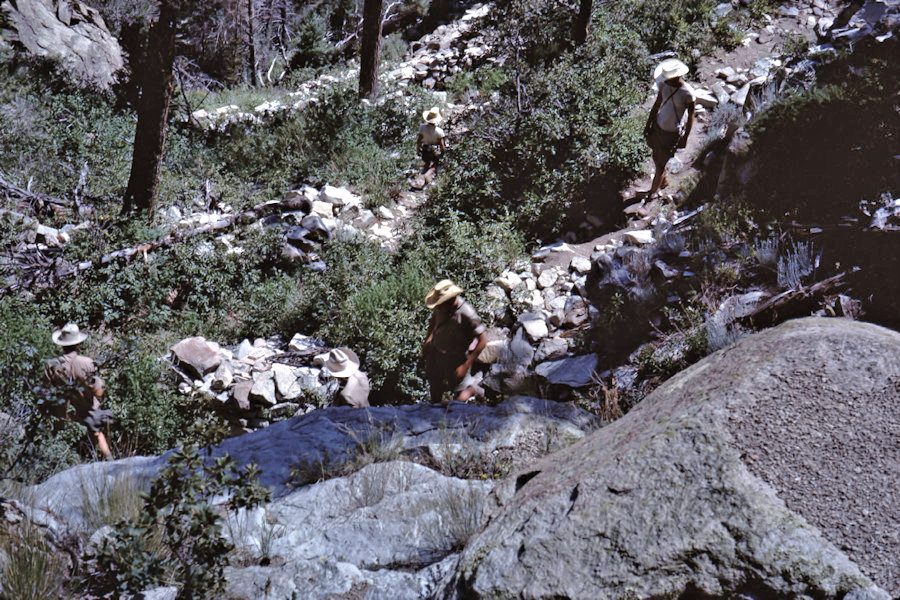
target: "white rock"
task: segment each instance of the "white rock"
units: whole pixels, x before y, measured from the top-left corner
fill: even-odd
[[[326,217],[330,218],[334,216],[333,204],[329,202],[325,202],[320,200],[318,201],[312,201],[312,213],[321,217]]]
[[[319,195],[319,200],[341,206],[353,205],[362,203],[360,197],[343,188],[326,185]]]
[[[585,274],[590,272],[592,265],[589,259],[579,255],[575,255],[572,259],[569,267],[580,274]]]
[[[270,370],[259,373],[255,379],[250,392],[250,398],[255,401],[267,406],[272,406],[276,404],[276,385],[273,371]]]
[[[522,279],[514,272],[508,270],[495,279],[495,283],[509,293],[523,283]]]
[[[294,368],[284,364],[278,363],[273,363],[271,369],[274,376],[276,390],[284,400],[292,400],[297,398],[303,393],[303,387],[299,384],[297,374]]]
[[[378,206],[376,213],[378,217],[383,219],[390,220],[394,218],[392,211],[388,207],[382,206]]]
[[[529,291],[535,291],[537,288],[537,284],[535,280],[531,277],[526,277],[524,280],[526,287]]]
[[[544,289],[552,287],[556,282],[558,278],[558,271],[554,268],[547,268],[542,271],[538,277],[537,281],[540,288]]]
[[[650,244],[655,242],[652,230],[636,230],[634,231],[629,231],[624,234],[625,238],[635,244]]]
[[[393,231],[391,227],[385,224],[379,224],[374,225],[369,231],[374,235],[382,238],[389,239],[393,237]]]
[[[536,342],[548,336],[549,332],[547,323],[543,315],[536,313],[528,313],[520,317],[520,322],[527,336],[532,342]]]
[[[718,104],[718,100],[711,92],[701,88],[695,89],[695,94],[696,102],[705,108],[710,109],[715,108]]]
[[[168,220],[173,221],[180,221],[183,217],[182,211],[176,206],[171,206],[166,209],[165,215]]]
[[[255,349],[252,343],[248,340],[244,339],[240,344],[234,354],[238,360],[244,358],[252,353]]]

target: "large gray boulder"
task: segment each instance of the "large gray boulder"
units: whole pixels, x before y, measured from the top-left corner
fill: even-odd
[[[897,558],[900,554],[900,448],[896,440],[900,416],[900,334],[876,326],[839,319],[801,319],[746,338],[673,377],[620,420],[503,481],[490,496],[494,507],[483,530],[471,539],[461,557],[454,581],[437,596],[448,598],[607,598],[745,597],[886,598],[900,594]]]
[[[254,513],[231,514],[226,531],[234,532],[233,543],[252,561],[265,564],[229,569],[226,598],[323,598],[346,597],[420,600],[431,595],[452,573],[455,553],[481,524],[483,502],[494,482],[470,481],[445,476],[415,463],[399,461],[369,465],[355,474],[304,487]],[[265,556],[261,555],[261,540],[265,540]]]
[[[427,404],[365,408],[331,407],[275,423],[264,429],[226,440],[210,450],[213,458],[227,453],[240,465],[255,463],[261,468],[260,482],[273,489],[275,498],[290,494],[296,485],[306,483],[297,473],[305,470],[315,476],[339,467],[356,456],[363,446],[370,452],[377,446],[396,446],[396,455],[401,451],[427,459],[446,460],[446,454],[460,448],[485,452],[536,445],[543,454],[557,444],[564,444],[581,438],[600,425],[598,418],[572,405],[518,396],[493,407],[453,402],[446,406]],[[124,479],[130,479],[143,489],[167,462],[168,454],[158,457],[139,457],[80,465],[57,474],[31,489],[40,507],[57,515],[63,520],[76,526],[80,523],[84,488],[101,489]]]
[[[5,39],[19,43],[34,55],[57,59],[79,84],[107,90],[116,80],[116,73],[124,67],[122,51],[116,39],[111,35],[98,11],[76,0],[6,0],[0,7],[6,14],[11,30],[2,32]]]

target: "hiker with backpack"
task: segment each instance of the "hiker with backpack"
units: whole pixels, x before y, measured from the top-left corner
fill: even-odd
[[[693,88],[682,79],[689,71],[688,66],[676,58],[669,58],[659,64],[655,70],[654,77],[658,86],[658,93],[644,130],[644,136],[652,150],[655,172],[652,183],[647,195],[651,197],[667,185],[666,168],[668,161],[674,156],[677,149],[685,148],[693,125],[695,97]]]

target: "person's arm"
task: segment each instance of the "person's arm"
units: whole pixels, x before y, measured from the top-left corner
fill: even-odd
[[[646,137],[650,132],[653,124],[657,116],[662,103],[662,94],[661,90],[660,90],[653,105],[649,114],[647,122],[644,129],[644,136]]]
[[[486,346],[487,342],[487,337],[486,332],[481,332],[478,336],[478,341],[474,349],[467,357],[464,363],[457,368],[455,374],[458,379],[462,379],[472,366]]]
[[[688,113],[684,133],[679,140],[678,147],[681,148],[685,148],[687,144],[688,137],[692,129],[694,119],[695,109],[695,105],[692,99],[689,105],[687,111]]]
[[[426,349],[431,342],[434,334],[436,319],[433,311],[429,321],[428,328],[426,334],[426,338],[423,344],[422,353],[424,354]]]
[[[440,140],[440,146],[442,150],[445,150],[447,147],[446,136],[442,136]]]

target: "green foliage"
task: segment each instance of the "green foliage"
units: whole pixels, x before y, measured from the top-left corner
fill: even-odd
[[[58,353],[49,336],[53,326],[34,305],[15,298],[0,298],[0,339],[5,340],[0,350],[0,363],[4,375],[0,380],[0,411],[8,414],[0,428],[0,477],[26,481],[39,480],[77,462],[78,458],[74,450],[77,440],[84,435],[84,429],[79,425],[56,422],[39,410],[39,403],[51,400],[46,392],[41,390],[45,361]]]
[[[0,535],[0,580],[3,584],[3,597],[18,600],[56,600],[64,596],[64,586],[69,576],[66,562],[68,558],[51,545],[45,538],[41,528],[26,518],[18,524],[4,527],[4,531]]]
[[[351,81],[335,85],[323,98],[298,114],[283,114],[270,123],[249,128],[245,125],[224,134],[212,133],[208,143],[216,145],[222,162],[228,170],[239,178],[250,179],[280,190],[291,186],[300,181],[321,181],[336,185],[349,185],[366,195],[382,200],[390,195],[399,175],[414,162],[414,141],[418,125],[418,115],[399,102],[389,101],[376,105],[360,104]]]
[[[179,600],[215,598],[225,589],[223,571],[233,547],[222,534],[221,517],[212,503],[216,496],[227,494],[229,498],[228,509],[252,508],[269,500],[270,492],[257,482],[258,470],[254,464],[241,469],[226,455],[209,462],[203,460],[195,447],[186,447],[171,455],[168,465],[153,482],[149,493],[142,495],[145,506],[134,521],[121,521],[114,533],[105,540],[99,556],[99,565],[114,583],[117,593],[135,593],[173,580],[180,585]],[[162,532],[163,552],[156,551],[148,545],[156,531]]]
[[[854,213],[861,198],[877,198],[883,190],[896,189],[896,140],[900,135],[900,126],[896,117],[898,84],[900,72],[895,56],[898,44],[886,44],[867,49],[859,48],[855,54],[824,69],[817,86],[780,98],[748,126],[753,139],[752,156],[756,172],[746,188],[747,199],[756,207],[767,210],[777,218],[789,210],[801,219],[830,220]]]
[[[466,298],[477,308],[483,299],[483,288],[523,249],[517,235],[503,222],[485,224],[480,228],[450,212],[443,221],[431,227],[423,226],[405,241],[397,254],[391,255],[373,243],[361,240],[335,241],[324,248],[321,256],[328,266],[326,273],[305,278],[296,308],[286,316],[281,325],[282,333],[287,336],[299,331],[325,339],[332,346],[345,345],[354,348],[363,358],[373,387],[385,402],[400,403],[425,396],[425,386],[417,367],[429,315],[423,301],[425,294],[440,279],[451,278],[467,290]]]
[[[574,52],[563,53],[550,64],[533,67],[525,60],[507,67],[511,84],[504,87],[494,112],[479,119],[471,134],[453,145],[445,158],[445,175],[430,196],[437,212],[455,209],[473,219],[494,219],[513,214],[516,227],[535,237],[558,232],[568,218],[582,215],[587,205],[608,213],[615,188],[636,173],[644,155],[644,143],[639,134],[643,116],[631,112],[643,96],[642,74],[650,67],[646,51],[633,33],[615,24],[598,24],[588,44]]]

